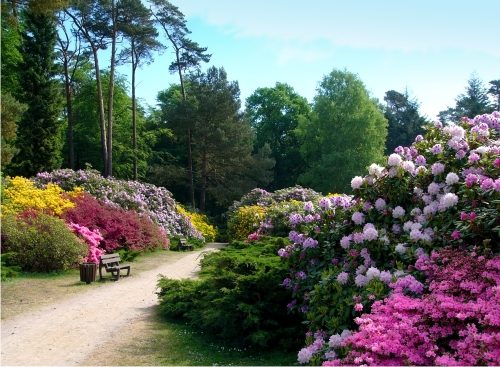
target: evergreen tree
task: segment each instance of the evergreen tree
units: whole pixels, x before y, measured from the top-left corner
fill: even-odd
[[[1,95],[1,170],[3,171],[6,166],[10,163],[13,157],[18,151],[14,145],[16,137],[17,123],[26,109],[26,105],[20,103],[9,93],[2,90]]]
[[[334,70],[322,80],[315,96],[312,117],[299,123],[298,133],[301,143],[301,151],[307,166],[306,171],[299,177],[299,182],[323,193],[345,192],[350,189],[350,180],[355,176],[365,174],[366,167],[374,162],[382,162],[384,155],[385,141],[387,134],[387,121],[379,108],[378,103],[371,98],[361,80],[354,74],[344,71]]]
[[[255,135],[255,149],[261,149],[266,143],[270,146],[273,158],[276,162],[274,169],[274,178],[268,189],[274,190],[286,187],[294,186],[299,175],[303,172],[304,164],[300,154],[299,145],[295,130],[300,119],[308,116],[310,112],[310,107],[306,99],[295,92],[291,86],[277,82],[274,88],[258,88],[246,101],[246,114],[250,121]]]
[[[494,101],[493,107],[494,106],[495,111],[500,111],[500,80],[493,80],[488,83],[491,85],[488,91],[488,95],[489,93]]]
[[[386,103],[384,111],[384,115],[388,122],[388,134],[386,144],[386,153],[391,154],[397,146],[410,146],[416,136],[423,133],[423,127],[428,121],[418,113],[418,109],[419,105],[417,101],[410,99],[407,91],[403,94],[393,90],[386,92],[384,99]]]
[[[196,191],[199,195],[199,210],[212,209],[216,206],[226,206],[254,187],[267,184],[271,178],[271,170],[274,163],[269,157],[270,151],[268,145],[252,156],[253,141],[250,124],[240,112],[239,87],[237,82],[228,81],[226,71],[213,67],[205,73],[190,74],[186,81],[186,87],[189,91],[187,100],[184,101],[180,87],[170,88],[167,92],[160,94],[160,104],[163,113],[162,118],[173,131],[178,147],[184,145],[188,136],[184,133],[187,121],[191,121],[193,149],[192,153]],[[187,159],[186,155],[171,145],[170,151],[179,153],[177,162],[181,165]]]
[[[488,96],[487,91],[482,82],[476,75],[472,75],[468,82],[465,93],[459,95],[456,99],[456,107],[451,107],[439,113],[439,119],[443,122],[457,122],[463,117],[473,117],[477,115],[493,112]]]
[[[41,171],[50,170],[60,167],[62,159],[61,154],[62,141],[61,136],[61,129],[62,125],[59,119],[61,112],[60,86],[54,78],[55,68],[55,59],[54,48],[56,40],[56,27],[55,16],[48,12],[36,12],[28,7],[24,14],[24,30],[22,34],[21,54],[23,55],[23,60],[20,65],[19,75],[22,82],[22,89],[19,93],[18,100],[28,106],[20,121],[17,136],[16,145],[19,152],[13,159],[11,169],[12,173],[29,177]]]

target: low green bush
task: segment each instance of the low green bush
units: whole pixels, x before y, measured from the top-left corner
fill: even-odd
[[[287,313],[287,305],[290,295],[280,284],[288,270],[277,255],[277,249],[287,244],[287,240],[280,238],[270,238],[250,244],[237,241],[219,252],[207,255],[201,262],[200,280],[174,280],[162,278],[159,282],[160,312],[169,319],[184,319],[191,325],[201,329],[223,340],[239,345],[247,346],[293,348],[300,344],[301,320]]]
[[[72,233],[61,219],[40,213],[28,213],[18,216],[8,215],[2,218],[2,226],[1,230],[2,240],[2,251],[11,253],[9,263],[20,267],[23,271],[46,272],[65,270],[74,266],[80,262],[87,253],[87,246]]]
[[[0,254],[1,267],[1,279],[2,281],[18,276],[21,269],[20,267],[12,263],[12,258],[14,254],[15,253],[2,253],[4,254]]]

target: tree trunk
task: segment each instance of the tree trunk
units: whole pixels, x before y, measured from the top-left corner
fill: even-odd
[[[188,169],[189,177],[190,191],[191,205],[194,210],[196,208],[195,204],[194,181],[193,167],[192,154],[192,133],[190,128],[188,127],[187,131],[188,141]],[[187,98],[183,79],[182,72],[180,65],[179,53],[180,49],[176,48],[176,55],[178,68],[178,72],[181,86],[181,90],[184,102],[186,102]]]
[[[138,160],[137,155],[137,140],[136,117],[136,109],[135,80],[135,76],[137,64],[137,59],[133,56],[135,55],[134,42],[133,38],[131,42],[132,56],[132,132],[133,154],[133,176],[134,180],[138,180],[138,169],[137,164]]]
[[[204,212],[206,208],[206,199],[207,177],[207,159],[206,152],[204,152],[202,156],[201,169],[201,177],[202,183],[201,181],[200,202],[200,209],[203,213]]]
[[[71,169],[75,170],[74,145],[73,118],[72,109],[72,91],[68,67],[68,59],[65,57],[63,65],[64,69],[65,88],[67,115],[68,125],[67,136],[69,155],[69,165]]]
[[[104,105],[102,91],[102,86],[97,50],[93,45],[92,50],[94,58],[94,64],[96,76],[97,99],[99,111],[99,120],[101,136],[101,146],[103,162],[103,175],[107,174],[107,155],[108,155],[106,134],[105,117]]]
[[[112,144],[113,126],[113,119],[114,79],[115,69],[116,47],[117,28],[116,19],[116,10],[115,1],[113,0],[111,1],[112,21],[112,38],[111,47],[110,70],[109,82],[108,95],[108,115],[107,138],[107,169],[105,177],[113,175],[113,148]]]

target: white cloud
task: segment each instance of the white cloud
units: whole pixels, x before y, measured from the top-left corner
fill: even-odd
[[[500,56],[500,49],[497,38],[500,33],[500,22],[496,21],[494,14],[500,13],[500,3],[496,0],[477,0],[473,1],[459,0],[390,0],[378,1],[366,0],[342,1],[314,0],[305,1],[291,0],[256,0],[252,1],[216,0],[209,1],[193,0],[176,1],[183,12],[189,17],[197,17],[212,25],[220,27],[236,37],[264,37],[271,40],[306,42],[325,40],[337,46],[348,46],[358,48],[370,48],[409,51],[424,51],[446,49],[466,50]]]
[[[292,62],[295,63],[310,63],[326,59],[330,56],[330,52],[327,52],[323,49],[317,49],[303,45],[298,45],[296,46],[287,46],[283,47],[279,50],[277,54],[276,63],[281,66]]]

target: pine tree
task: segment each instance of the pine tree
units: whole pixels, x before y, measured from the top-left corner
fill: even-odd
[[[19,101],[27,105],[27,109],[19,123],[16,143],[19,153],[13,158],[11,172],[28,177],[42,171],[55,169],[60,167],[62,161],[61,150],[62,145],[61,132],[62,123],[59,119],[61,112],[61,99],[59,85],[54,78],[55,70],[55,57],[54,48],[56,41],[56,25],[54,15],[48,12],[36,12],[29,8],[24,13],[25,22],[22,36],[21,53],[24,57],[19,70],[22,88],[18,96]]]

